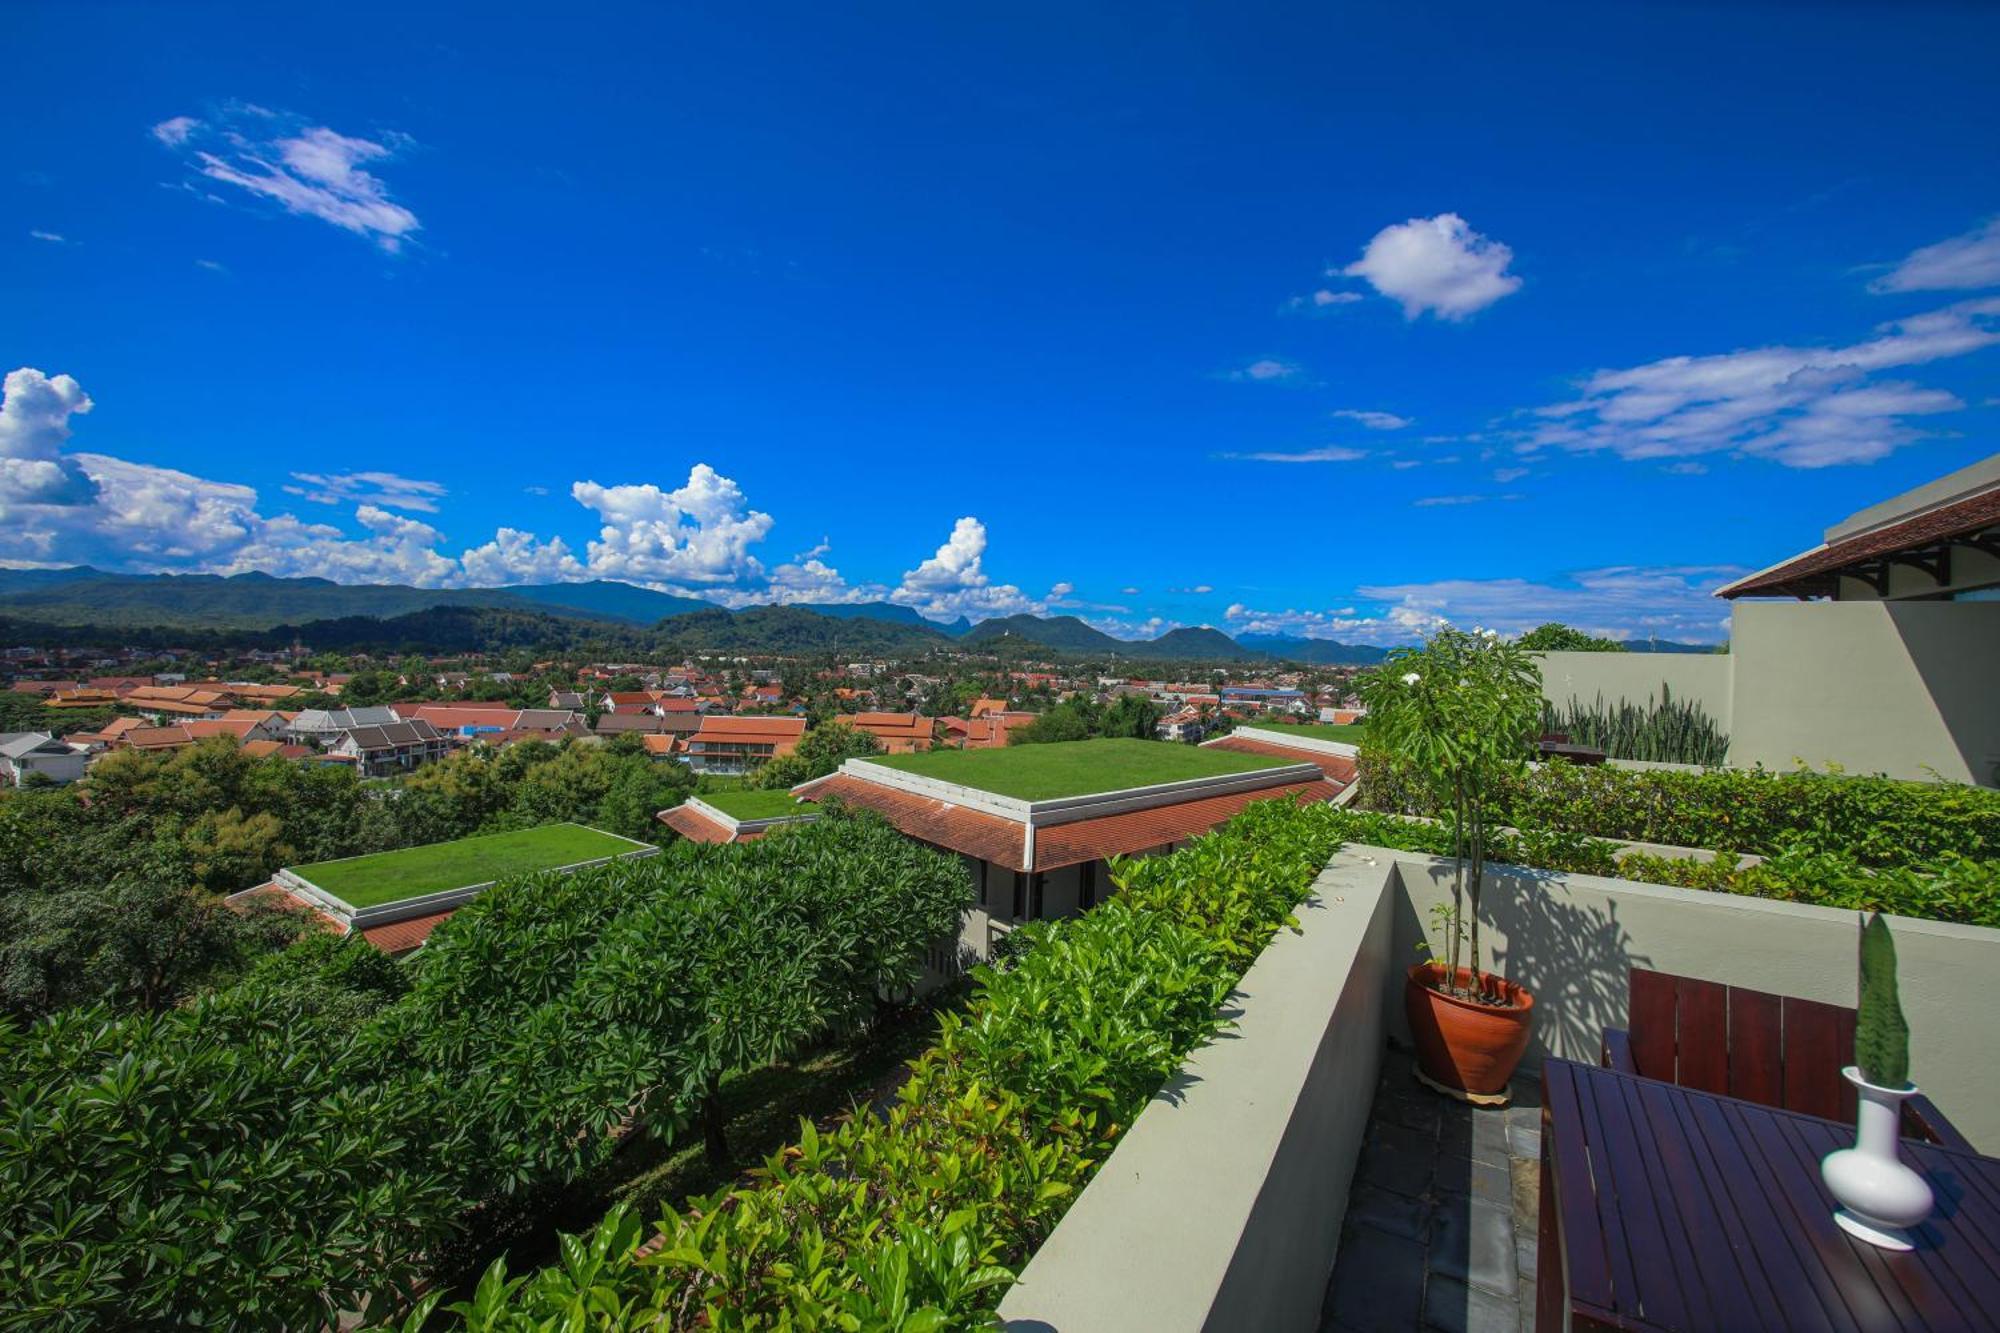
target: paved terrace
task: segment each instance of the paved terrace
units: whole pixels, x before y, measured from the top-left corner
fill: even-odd
[[[1483,1109],[1460,1105],[1416,1083],[1408,1054],[1390,1051],[1377,1084],[1321,1325],[1322,1333],[1385,1333],[1419,1328],[1471,1333],[1529,1333],[1534,1323],[1540,1132],[1538,1086],[1532,1078],[1516,1078],[1510,1108]]]

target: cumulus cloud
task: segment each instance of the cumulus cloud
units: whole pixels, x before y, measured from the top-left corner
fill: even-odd
[[[291,116],[239,104],[211,122],[181,115],[153,126],[154,139],[181,156],[189,170],[204,179],[230,186],[275,203],[293,215],[312,217],[368,239],[387,252],[396,253],[421,226],[416,214],[390,197],[387,184],[367,168],[388,161],[409,142],[400,136],[385,136],[383,141],[352,136]]]
[[[1223,453],[1219,457],[1231,460],[1294,464],[1356,461],[1368,456],[1366,451],[1344,446],[1327,446],[1300,451],[1264,451]]]
[[[294,472],[290,475],[300,484],[283,486],[285,492],[318,503],[331,505],[368,504],[433,513],[437,511],[437,501],[448,493],[441,483],[406,478],[392,472],[364,471],[351,473],[327,474]]]
[[[1369,410],[1341,409],[1330,413],[1334,418],[1351,420],[1370,430],[1391,431],[1403,429],[1413,424],[1412,419],[1387,412]]]
[[[1521,288],[1522,280],[1506,271],[1514,258],[1509,246],[1475,232],[1458,214],[1448,213],[1385,227],[1370,240],[1359,259],[1339,271],[1339,275],[1366,280],[1377,292],[1402,304],[1406,319],[1413,320],[1428,312],[1445,321],[1461,321]]]
[[[1284,309],[1289,312],[1317,314],[1326,313],[1338,307],[1359,302],[1364,299],[1358,292],[1321,288],[1308,294],[1292,297],[1285,304]]]
[[[1014,584],[994,584],[982,566],[988,543],[987,527],[974,516],[958,518],[949,537],[932,556],[904,574],[901,584],[889,596],[889,601],[912,607],[929,618],[950,619],[959,615],[994,616],[1040,613],[1046,604],[1030,597]]]
[[[1947,290],[1967,290],[2000,286],[2000,217],[1995,217],[1973,231],[1916,249],[1890,271],[1869,285],[1876,293]]]
[[[773,521],[770,515],[750,509],[739,485],[703,463],[692,466],[686,484],[669,492],[653,484],[605,486],[582,480],[572,485],[572,497],[597,513],[603,522],[598,539],[588,544],[588,565],[596,576],[640,583],[715,586],[760,580],[764,569],[748,547],[767,536]]]
[[[62,448],[71,435],[70,417],[88,413],[94,405],[77,381],[66,373],[51,377],[34,368],[22,367],[9,373],[0,387],[0,521],[8,517],[11,505],[72,506],[89,504],[97,490],[80,465],[62,456]]]
[[[1910,419],[1958,410],[1964,405],[1954,394],[1905,381],[1876,378],[1877,373],[1963,355],[2000,343],[2000,297],[1981,298],[1877,326],[1874,337],[1842,347],[1763,347],[1715,355],[1671,357],[1631,368],[1597,371],[1582,382],[1579,397],[1538,410],[1543,423],[1523,438],[1524,449],[1609,450],[1628,461],[1681,458],[1728,451],[1802,468],[1871,462],[1920,437]]]
[[[492,541],[466,550],[459,558],[464,581],[471,586],[490,586],[578,581],[589,576],[589,572],[560,537],[542,543],[531,533],[507,527],[498,529]]]

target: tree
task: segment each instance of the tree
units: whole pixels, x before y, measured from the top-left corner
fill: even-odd
[[[1057,704],[1026,725],[1009,729],[1008,745],[1047,743],[1087,739],[1101,734],[1103,718],[1101,709],[1087,697],[1077,696]]]
[[[841,721],[809,729],[792,754],[770,760],[757,770],[746,785],[762,789],[785,789],[834,772],[847,758],[860,758],[882,753],[882,745],[873,735]]]
[[[1537,651],[1627,652],[1627,645],[1612,639],[1592,636],[1559,622],[1548,622],[1520,636],[1517,645],[1524,650]]]
[[[1159,705],[1146,696],[1134,694],[1125,694],[1118,697],[1104,711],[1100,734],[1109,737],[1125,737],[1143,739],[1154,739],[1163,711]]]
[[[1448,815],[1453,840],[1455,872],[1446,988],[1459,990],[1461,943],[1469,931],[1471,991],[1481,981],[1479,914],[1488,831],[1500,787],[1525,769],[1531,741],[1542,719],[1540,673],[1526,650],[1487,631],[1471,634],[1448,627],[1437,632],[1422,649],[1394,649],[1384,663],[1361,677],[1359,689],[1369,711],[1368,741],[1409,766]]]

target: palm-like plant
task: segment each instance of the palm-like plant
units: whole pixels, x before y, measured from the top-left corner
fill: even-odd
[[[1480,991],[1480,901],[1494,796],[1505,781],[1523,770],[1543,712],[1539,670],[1530,654],[1491,631],[1440,629],[1421,649],[1397,649],[1358,685],[1368,709],[1370,743],[1403,761],[1433,791],[1438,807],[1448,812],[1455,866],[1446,989],[1469,996]],[[1459,987],[1461,947],[1469,933],[1471,987]]]

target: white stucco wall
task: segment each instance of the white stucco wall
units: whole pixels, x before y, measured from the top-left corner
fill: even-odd
[[[1343,853],[1317,879],[1312,900],[1298,912],[1300,933],[1281,932],[1244,977],[1232,1006],[1240,1016],[1226,1037],[1200,1049],[1138,1119],[1006,1296],[998,1313],[1013,1333],[1172,1333],[1179,1330],[1307,1330],[1316,1328],[1379,1071],[1391,959],[1393,874],[1386,864]]]
[[[1836,763],[1851,771],[2000,785],[2000,602],[1820,602],[1741,602],[1735,607],[1732,651],[1735,679],[1730,764],[1775,767]]]
[[[1664,683],[1675,698],[1698,703],[1727,732],[1731,716],[1732,677],[1730,656],[1724,654],[1584,652],[1560,651],[1539,654],[1545,699],[1560,709],[1566,707],[1573,698],[1590,707],[1601,694],[1608,706],[1624,699],[1642,705],[1658,695]]]
[[[1560,875],[1502,867],[1491,870],[1483,897],[1482,963],[1535,992],[1537,1014],[1526,1064],[1534,1068],[1547,1054],[1596,1063],[1604,1027],[1626,1026],[1629,969],[1635,966],[1851,1007],[1857,1003],[1858,913],[1582,875]],[[1966,1136],[1986,1151],[2000,1150],[2000,1028],[1967,980],[1987,976],[2000,961],[2000,930],[1892,916],[1902,1004],[1910,1026],[1912,1076]],[[1415,960],[1417,940],[1430,937],[1430,908],[1451,898],[1451,862],[1447,858],[1350,848],[1394,861],[1400,879],[1394,958]],[[1390,1010],[1392,1030],[1408,1042],[1399,1000]]]

